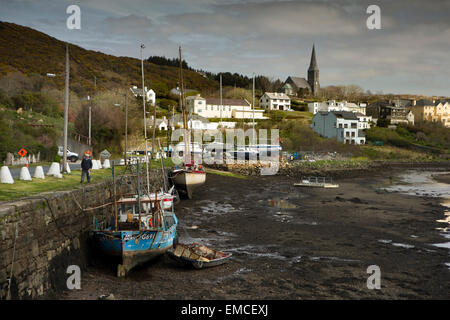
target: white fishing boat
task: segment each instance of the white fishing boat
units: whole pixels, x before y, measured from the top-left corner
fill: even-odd
[[[189,199],[192,199],[194,190],[201,186],[205,183],[206,179],[206,173],[203,169],[201,165],[196,165],[192,163],[191,165],[185,165],[181,168],[172,170],[171,175],[171,179],[172,177],[174,183],[178,190],[184,191]]]
[[[191,159],[191,146],[190,131],[187,122],[186,106],[185,102],[183,78],[182,73],[182,63],[181,46],[179,49],[180,73],[180,103],[183,116],[184,136],[184,150],[183,154],[184,158],[184,163],[180,168],[176,168],[170,172],[170,177],[178,190],[184,191],[189,199],[192,199],[193,195],[193,191],[205,183],[206,179],[206,173],[202,166],[194,163]]]

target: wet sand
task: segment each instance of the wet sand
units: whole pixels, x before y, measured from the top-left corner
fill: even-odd
[[[64,292],[61,299],[96,299],[101,295],[113,293],[116,299],[431,299],[450,299],[450,268],[444,264],[450,262],[449,250],[431,245],[446,242],[436,229],[441,226],[436,220],[444,218],[444,207],[440,206],[439,199],[384,192],[378,188],[389,185],[389,179],[380,176],[340,179],[335,182],[341,186],[337,189],[317,189],[293,187],[294,179],[282,176],[256,177],[241,179],[208,173],[206,186],[196,192],[193,200],[184,200],[175,208],[180,221],[179,233],[181,242],[197,241],[221,250],[233,252],[233,258],[226,264],[214,268],[198,270],[177,266],[165,255],[137,269],[124,279],[115,278],[115,267],[99,260],[82,275],[81,290]],[[368,290],[366,283],[368,277],[367,268],[371,265],[378,265],[381,271],[381,290]]]

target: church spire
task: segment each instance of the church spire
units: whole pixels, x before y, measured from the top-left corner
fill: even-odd
[[[315,45],[313,44],[311,59],[310,65],[308,70],[318,70],[317,62],[316,60],[315,49]]]
[[[313,43],[313,46],[310,65],[308,71],[308,82],[310,86],[311,90],[311,93],[315,96],[320,88],[319,79],[319,69],[317,65],[315,50],[315,46]]]

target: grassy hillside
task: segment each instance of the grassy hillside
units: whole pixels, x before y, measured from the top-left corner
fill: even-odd
[[[30,28],[6,22],[0,22],[0,78],[8,73],[19,72],[27,76],[33,74],[44,76],[48,73],[53,73],[59,76],[53,78],[46,78],[46,82],[53,82],[59,90],[64,87],[65,43],[45,34]],[[103,90],[115,88],[133,83],[140,84],[141,64],[139,59],[124,57],[118,57],[94,51],[84,49],[78,46],[69,44],[71,60],[71,89],[81,96],[92,91],[94,84],[94,75],[97,79],[97,89]],[[176,86],[178,79],[178,67],[162,66],[144,62],[146,82],[148,86],[154,88],[158,96],[166,96],[171,88]],[[205,78],[196,72],[189,70],[185,70],[184,75],[186,87],[198,90],[202,92],[210,92],[212,88],[218,88],[218,82]]]

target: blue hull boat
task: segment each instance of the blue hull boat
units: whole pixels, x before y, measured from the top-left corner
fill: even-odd
[[[102,230],[96,227],[92,234],[97,247],[109,256],[118,257],[121,261],[117,268],[117,277],[124,277],[131,269],[154,258],[163,254],[168,250],[172,248],[177,241],[177,229],[178,220],[172,208],[171,212],[163,211],[161,202],[157,213],[144,212],[149,209],[151,204],[153,208],[158,200],[152,199],[147,199],[140,202],[142,212],[139,212],[138,200],[135,197],[122,199],[117,202],[120,206],[120,214],[117,219],[117,228],[112,226]],[[142,226],[139,229],[139,220]],[[153,219],[157,220],[153,224]]]

